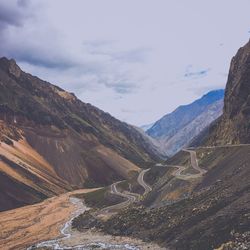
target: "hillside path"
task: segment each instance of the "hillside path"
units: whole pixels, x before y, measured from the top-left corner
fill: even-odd
[[[144,177],[145,173],[149,171],[151,169],[144,169],[146,170],[142,170],[139,174],[137,180],[137,181],[144,189],[145,190],[143,195],[145,195],[151,191],[152,191],[151,185],[150,187],[144,180]]]
[[[117,185],[122,182],[120,181],[112,184],[110,188],[111,188],[111,194],[114,194],[127,199],[126,201],[122,202],[121,203],[106,207],[99,211],[102,213],[107,213],[113,210],[118,210],[126,207],[132,203],[139,200],[142,197],[139,194],[130,192],[127,191],[123,192],[118,191],[117,186]],[[137,179],[138,184],[142,186],[144,189],[144,194],[142,195],[145,195],[151,191],[153,189],[144,181],[144,177],[145,173],[149,171],[151,169],[145,169],[140,172]]]
[[[192,174],[186,173],[188,174],[182,174],[183,171],[187,169],[187,167],[186,166],[172,165],[167,165],[157,164],[158,166],[173,167],[178,169],[171,174],[174,176],[179,179],[186,180],[202,177],[207,171],[199,167],[197,158],[196,151],[192,150],[190,148],[188,149],[183,149],[182,151],[190,153],[191,163],[192,168],[199,172],[198,174]]]

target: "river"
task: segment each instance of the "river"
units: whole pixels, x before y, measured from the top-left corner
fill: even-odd
[[[98,237],[93,237],[95,238],[93,242],[88,242],[84,244],[80,244],[72,245],[74,242],[81,241],[81,236],[85,233],[80,233],[77,231],[72,229],[71,225],[74,218],[85,212],[88,208],[83,204],[82,200],[74,197],[70,197],[70,201],[77,207],[76,211],[73,213],[71,219],[64,224],[60,231],[62,236],[62,237],[55,239],[42,242],[38,243],[27,248],[27,250],[41,249],[46,248],[46,249],[65,250],[69,249],[76,250],[90,250],[94,249],[117,250],[139,250],[138,246],[134,246],[127,243],[116,244],[112,243],[98,241]]]

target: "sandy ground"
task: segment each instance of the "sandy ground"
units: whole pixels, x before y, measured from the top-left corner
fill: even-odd
[[[59,238],[60,245],[65,246],[74,246],[79,245],[83,246],[94,243],[110,244],[115,245],[124,245],[128,244],[142,250],[159,250],[164,249],[154,244],[146,243],[140,240],[125,237],[121,237],[106,235],[100,232],[92,231],[87,231],[82,233],[75,230],[69,229],[70,237],[65,237],[61,235],[60,231],[67,221],[69,221],[74,213],[80,209],[85,210],[89,209],[81,202],[74,205],[70,200],[70,195],[78,193],[85,193],[94,190],[92,189],[82,189],[84,190],[79,190],[48,199],[41,203],[20,208],[0,213],[0,249],[3,250],[11,249],[15,250],[24,249],[36,243],[57,238]]]
[[[46,240],[58,237],[60,234],[60,228],[66,221],[70,219],[72,212],[77,208],[69,200],[70,195],[77,193],[81,193],[88,192],[93,190],[83,189],[85,190],[79,190],[48,199],[40,203],[0,213],[0,250],[11,249],[15,250],[22,249],[33,244],[37,242]]]

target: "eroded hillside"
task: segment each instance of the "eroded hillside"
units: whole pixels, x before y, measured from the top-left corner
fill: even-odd
[[[22,71],[14,60],[4,58],[0,60],[0,117],[1,127],[0,134],[1,144],[0,148],[1,162],[0,174],[1,178],[1,210],[7,209],[39,201],[43,199],[75,188],[99,186],[106,185],[120,179],[127,179],[134,175],[143,166],[149,162],[157,161],[159,156],[157,150],[149,140],[131,126],[114,118],[110,115],[89,104],[84,103],[79,100],[71,93],[67,92],[60,88]]]

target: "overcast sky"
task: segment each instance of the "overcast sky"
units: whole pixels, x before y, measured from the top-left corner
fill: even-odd
[[[24,71],[29,72],[75,93],[82,101],[90,103],[126,122],[137,125],[141,125],[153,122],[165,114],[172,111],[179,105],[189,103],[212,89],[225,88],[230,61],[235,52],[248,41],[250,36],[250,0],[72,0],[0,0],[0,55],[15,59]]]

